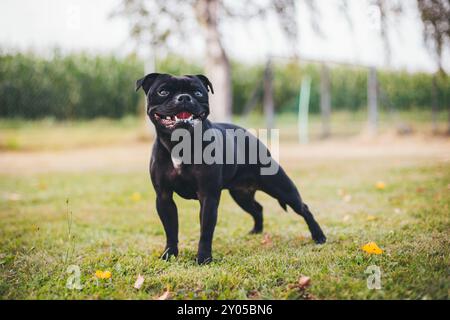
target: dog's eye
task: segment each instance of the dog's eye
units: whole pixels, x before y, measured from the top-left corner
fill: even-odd
[[[157,93],[161,96],[168,96],[169,95],[169,91],[165,90],[161,90]]]
[[[201,92],[197,90],[197,91],[194,92],[194,95],[198,97],[202,97],[203,96],[202,92]]]

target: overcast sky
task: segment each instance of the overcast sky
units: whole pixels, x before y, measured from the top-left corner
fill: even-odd
[[[123,55],[130,53],[133,49],[133,42],[128,38],[129,25],[127,20],[123,18],[109,19],[108,15],[117,4],[119,0],[1,0],[0,5],[0,47],[19,50],[31,49],[44,53],[56,46],[66,51],[85,51]],[[403,0],[408,7],[401,22],[395,23],[391,33],[392,57],[388,65],[377,27],[377,13],[363,0],[350,0],[350,15],[353,19],[353,29],[336,9],[337,0],[318,0],[321,15],[319,20],[325,37],[321,37],[311,29],[310,16],[301,3],[298,7],[298,15],[300,19],[300,55],[311,58],[356,63],[416,71],[434,71],[436,67],[428,51],[423,45],[422,28],[419,17],[412,0]],[[270,17],[263,20],[258,18],[247,21],[223,21],[222,31],[226,48],[232,57],[247,62],[262,61],[269,55],[285,56],[289,54],[289,47],[279,28],[275,17]],[[193,32],[192,37],[183,40],[183,54],[193,57],[202,58],[203,44],[199,32]],[[445,68],[450,71],[450,55],[447,49],[445,56]],[[239,0],[227,0],[232,3]]]

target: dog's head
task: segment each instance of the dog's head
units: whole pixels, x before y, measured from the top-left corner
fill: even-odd
[[[142,87],[146,95],[147,109],[147,114],[158,130],[169,132],[179,127],[189,128],[201,122],[207,118],[210,112],[209,108],[208,91],[214,93],[212,85],[206,76],[202,75],[187,75],[178,77],[167,74],[152,73],[136,81],[136,91]]]

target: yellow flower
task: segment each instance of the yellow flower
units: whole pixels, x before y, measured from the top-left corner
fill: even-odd
[[[370,254],[374,254],[379,255],[383,253],[383,250],[380,248],[378,246],[375,242],[371,242],[366,244],[362,247],[362,250]]]
[[[131,199],[135,202],[137,202],[141,200],[141,198],[142,198],[140,193],[139,192],[135,192],[131,195]]]
[[[111,278],[112,274],[111,272],[106,270],[107,271],[97,270],[96,269],[95,275],[97,278],[102,279],[107,279]]]
[[[375,185],[376,189],[380,190],[384,190],[386,188],[386,184],[382,181],[378,181]]]

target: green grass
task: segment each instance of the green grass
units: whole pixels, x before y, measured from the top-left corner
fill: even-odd
[[[145,125],[145,121],[136,117],[126,117],[120,120],[106,119],[100,119],[80,121],[66,121],[60,122],[50,118],[37,121],[32,121],[8,119],[0,119],[0,150],[16,151],[64,150],[78,148],[90,148],[100,146],[118,145],[139,142],[143,140],[149,140],[148,129]]]
[[[448,162],[391,162],[378,159],[333,160],[332,165],[325,160],[286,164],[287,171],[296,183],[321,224],[330,241],[319,247],[312,242],[304,222],[292,212],[284,213],[275,201],[262,194],[256,196],[265,208],[265,230],[273,242],[262,244],[263,236],[246,236],[252,225],[251,218],[234,204],[227,192],[223,192],[213,247],[214,262],[207,266],[196,266],[195,259],[199,230],[198,203],[175,198],[179,208],[180,228],[180,257],[167,263],[157,259],[164,247],[165,237],[154,207],[155,195],[146,172],[95,172],[0,175],[0,298],[5,299],[148,299],[159,297],[168,287],[174,299],[298,299],[307,298],[330,299],[449,299],[450,166]],[[366,285],[367,275],[363,272],[371,265],[378,265],[382,271],[382,290],[369,290]],[[70,275],[66,271],[69,265],[78,265],[81,271],[82,290],[65,288]],[[361,245],[373,240],[385,250],[381,256],[370,256],[361,250]],[[293,286],[302,274],[311,277],[312,285],[305,291]],[[95,280],[95,270],[111,270],[112,278],[108,280]],[[132,288],[139,273],[146,278],[141,290]],[[387,185],[386,190],[377,190],[373,184],[382,179]],[[340,189],[351,195],[351,201],[344,201]],[[142,194],[141,199],[132,199],[135,192]]]

